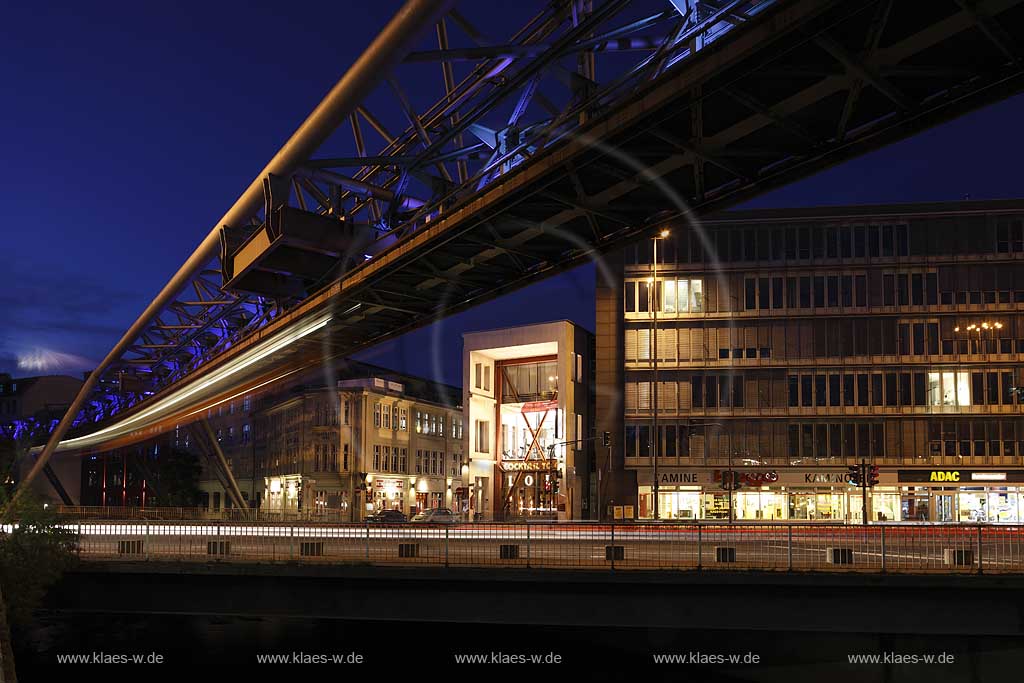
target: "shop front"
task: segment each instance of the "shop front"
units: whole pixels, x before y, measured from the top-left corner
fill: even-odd
[[[661,519],[683,521],[693,520],[780,521],[823,522],[862,522],[863,502],[861,489],[849,484],[847,467],[817,468],[780,468],[735,469],[739,487],[730,493],[723,485],[723,479],[728,480],[723,468],[667,468],[659,470],[659,515]],[[893,521],[899,519],[899,493],[894,472],[880,474],[880,484],[870,491],[868,497],[869,518],[873,521]],[[638,474],[639,519],[653,519],[653,481],[651,472],[640,470]]]
[[[739,487],[729,493],[723,485],[725,469],[707,468],[665,468],[659,470],[659,515],[661,519],[678,521],[707,520],[821,522],[862,523],[866,501],[869,522],[1016,523],[1024,520],[1024,470],[940,470],[924,468],[880,471],[878,485],[868,489],[866,499],[861,488],[850,484],[847,467],[813,468],[736,468]],[[638,475],[638,519],[653,519],[653,483],[651,471],[639,470]]]
[[[372,483],[374,511],[378,512],[384,509],[406,511],[406,479],[397,477],[390,477],[374,476]]]
[[[412,479],[412,486],[415,492],[415,499],[411,502],[412,506],[409,512],[410,516],[427,510],[447,507],[445,479],[437,477],[421,477]]]
[[[554,460],[545,459],[532,461],[508,462],[503,463],[502,490],[505,508],[508,515],[514,518],[523,517],[549,519],[556,519],[559,511],[559,476],[558,463]]]
[[[901,504],[903,519],[907,521],[977,523],[1017,523],[1024,518],[1024,470],[917,469],[898,471],[902,494]]]

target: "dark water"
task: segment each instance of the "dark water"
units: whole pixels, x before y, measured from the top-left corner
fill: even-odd
[[[1024,640],[1007,637],[953,637],[730,631],[677,629],[543,627],[523,625],[438,624],[375,621],[163,615],[109,615],[39,612],[35,626],[14,636],[19,679],[25,683],[68,679],[89,681],[332,680],[355,677],[377,681],[424,680],[439,676],[451,680],[513,680],[650,681],[884,681],[1016,681],[1024,679]],[[851,665],[847,654],[889,654],[894,660],[889,663]],[[655,664],[652,656],[665,653],[687,656],[686,663]],[[944,662],[896,663],[895,656],[929,655]],[[160,663],[112,663],[121,655],[163,659]],[[88,663],[58,664],[58,655],[81,654],[91,658]],[[488,663],[458,664],[456,654],[484,655]],[[257,655],[288,656],[288,663],[258,663]],[[339,656],[347,661],[314,664],[313,658]],[[541,663],[514,663],[519,655],[540,657]],[[742,658],[735,664],[710,661],[729,654]]]

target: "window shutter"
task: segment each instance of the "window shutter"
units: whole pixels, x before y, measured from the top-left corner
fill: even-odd
[[[637,412],[638,408],[638,392],[637,383],[634,381],[625,382],[625,408],[627,412]]]
[[[657,340],[659,360],[670,361],[675,362],[677,357],[677,351],[676,330],[674,329],[659,329]]]
[[[678,360],[681,362],[689,361],[691,357],[690,336],[692,331],[691,328],[681,328],[677,330],[678,344]]]
[[[787,344],[787,330],[785,325],[780,323],[771,324],[772,354],[773,358],[786,359],[789,355],[789,350]]]
[[[651,344],[650,329],[640,329],[636,331],[637,333],[637,360],[649,361],[651,357]]]
[[[658,403],[659,413],[663,412],[672,413],[677,412],[677,404],[678,390],[676,382],[673,380],[668,381],[662,380],[659,376],[659,383]]]
[[[705,354],[706,343],[705,339],[707,330],[702,327],[696,327],[690,329],[690,356],[693,361],[702,361],[706,360],[706,352]]]
[[[636,361],[638,358],[638,332],[634,328],[625,330],[624,352],[625,360],[628,361]]]
[[[678,383],[679,399],[679,408],[680,412],[690,411],[692,408],[691,393],[691,383],[688,378],[680,380]]]

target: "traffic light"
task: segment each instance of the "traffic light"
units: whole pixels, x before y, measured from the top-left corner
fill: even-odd
[[[876,465],[872,465],[868,467],[868,476],[867,485],[873,487],[879,483],[879,467]]]
[[[731,470],[721,472],[721,489],[729,491],[739,489],[742,485],[738,472]]]
[[[357,472],[358,482],[355,488],[359,491],[364,491],[368,490],[368,486],[367,481],[368,473],[364,472]]]
[[[603,431],[602,442],[604,447],[609,447],[611,444],[611,433],[608,431]]]
[[[848,467],[848,475],[847,479],[850,485],[855,486],[861,486],[861,467],[858,465],[852,465]]]

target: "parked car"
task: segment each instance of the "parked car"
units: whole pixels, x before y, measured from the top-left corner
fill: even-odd
[[[449,508],[435,508],[422,511],[412,518],[410,522],[419,523],[442,523],[446,524],[457,523],[458,520]]]
[[[406,523],[408,519],[405,514],[399,510],[391,509],[385,509],[367,516],[366,521],[374,523]]]

